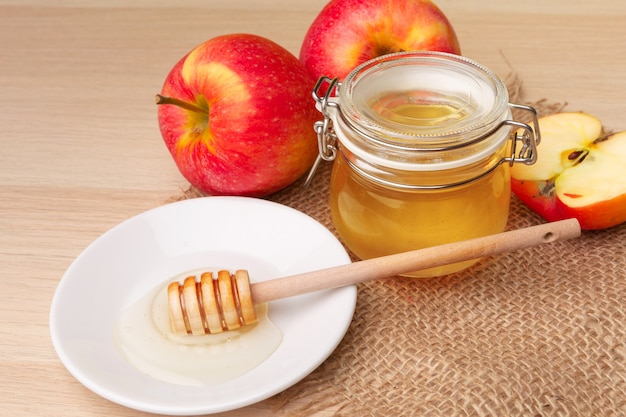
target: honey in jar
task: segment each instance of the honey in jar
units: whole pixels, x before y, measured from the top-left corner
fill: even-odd
[[[506,229],[510,200],[510,165],[514,163],[534,163],[539,135],[530,125],[512,120],[512,107],[528,111],[536,122],[536,114],[532,108],[509,103],[506,87],[494,73],[477,63],[461,56],[432,52],[391,54],[368,61],[351,72],[343,82],[322,77],[315,90],[318,107],[324,115],[324,121],[317,124],[321,158],[333,161],[330,189],[330,204],[333,223],[342,241],[358,258],[365,259],[497,233]],[[473,264],[476,260],[407,274],[418,277],[438,276],[459,271]]]

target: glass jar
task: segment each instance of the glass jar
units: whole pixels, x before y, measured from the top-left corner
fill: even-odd
[[[463,56],[434,52],[402,52],[376,58],[357,67],[341,82],[323,76],[313,90],[317,105],[325,119],[315,124],[321,152],[318,160],[334,161],[331,177],[330,198],[332,221],[342,241],[358,258],[365,259],[497,233],[505,229],[509,213],[510,195],[509,167],[514,163],[531,164],[535,162],[539,135],[530,125],[512,120],[512,107],[529,112],[536,127],[537,113],[530,107],[510,104],[507,90],[502,81],[488,69]],[[474,264],[475,260],[406,274],[417,277],[437,276],[456,272]],[[311,180],[316,164],[307,181]]]

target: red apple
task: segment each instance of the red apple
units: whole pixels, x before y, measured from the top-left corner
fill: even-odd
[[[557,113],[538,120],[541,137],[536,164],[530,165],[515,164],[511,169],[512,189],[519,199],[547,220],[552,221],[569,218],[578,218],[582,228],[587,230],[608,228],[626,221],[626,132],[604,135],[601,121],[587,113]]]
[[[460,54],[459,42],[452,26],[447,18],[437,6],[428,0],[332,0],[323,8],[306,33],[300,52],[299,58],[317,80],[321,76],[342,79],[359,64],[379,56],[395,52],[427,50]]]
[[[202,192],[213,195],[240,195],[258,197],[275,192],[294,182],[310,168],[317,156],[317,139],[313,126],[320,116],[312,101],[311,94],[315,81],[295,56],[281,46],[265,38],[248,34],[232,34],[217,37],[200,44],[186,55],[175,65],[167,76],[161,92],[157,97],[159,126],[164,140],[181,173],[194,186]]]

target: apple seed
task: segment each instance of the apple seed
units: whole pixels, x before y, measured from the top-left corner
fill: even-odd
[[[574,166],[579,164],[584,161],[587,156],[590,152],[587,150],[579,150],[571,152],[568,156],[567,159],[574,162]]]

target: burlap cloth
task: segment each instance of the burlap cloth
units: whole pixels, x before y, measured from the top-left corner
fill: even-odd
[[[323,410],[339,416],[626,416],[626,224],[604,231],[584,232],[581,238],[488,258],[466,271],[444,277],[427,279],[396,278],[359,284],[356,311],[347,334],[333,354],[317,369],[299,383],[269,400],[277,416],[308,416]],[[330,164],[323,164],[309,188],[303,189],[300,182],[268,198],[306,213],[334,232],[329,213],[328,192]],[[513,197],[509,228],[513,229],[543,223],[541,219]],[[540,102],[534,104],[541,113],[555,111],[555,106]],[[191,189],[186,196],[195,196]]]

